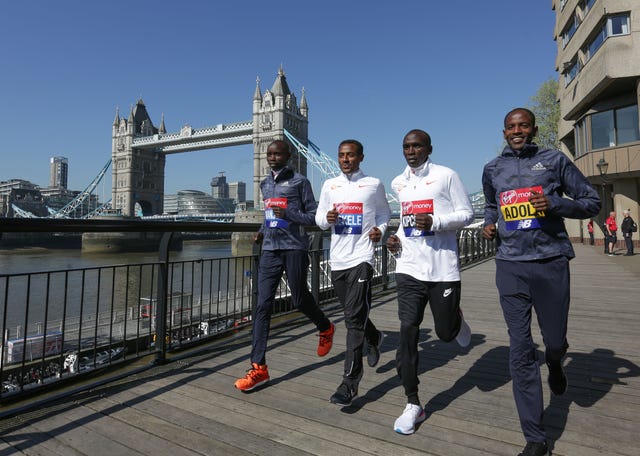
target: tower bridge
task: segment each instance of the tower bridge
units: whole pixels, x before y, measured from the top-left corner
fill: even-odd
[[[167,133],[164,122],[164,114],[158,127],[154,126],[143,102],[140,98],[125,119],[117,110],[112,127],[112,206],[126,216],[133,216],[136,203],[142,208],[143,216],[162,214],[163,204],[166,155],[247,144],[254,144],[253,165],[254,169],[253,178],[254,198],[260,202],[260,183],[270,170],[265,156],[268,145],[275,140],[286,140],[292,145],[290,165],[305,176],[307,172],[307,159],[304,154],[308,145],[308,105],[303,88],[300,103],[289,88],[284,71],[281,66],[271,89],[263,92],[257,79],[253,99],[252,120],[219,124],[197,130],[186,124],[177,132]]]

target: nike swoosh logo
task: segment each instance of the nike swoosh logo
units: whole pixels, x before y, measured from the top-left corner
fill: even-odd
[[[437,181],[425,181],[425,185],[429,185],[434,183],[435,182]]]
[[[363,283],[367,281],[366,279],[360,279],[359,277],[358,282],[359,283]]]
[[[446,289],[443,293],[443,297],[447,297],[452,293],[452,289],[450,288],[448,289]]]

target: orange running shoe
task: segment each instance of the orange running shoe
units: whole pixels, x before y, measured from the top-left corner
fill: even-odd
[[[330,323],[330,328],[326,330],[319,333],[319,341],[317,351],[318,356],[322,357],[328,354],[332,347],[334,332],[335,334],[335,325],[332,323]]]
[[[270,379],[267,367],[267,365],[260,365],[256,363],[252,363],[252,368],[248,370],[246,376],[235,381],[234,386],[238,389],[244,392],[250,391],[261,385],[267,383]]]

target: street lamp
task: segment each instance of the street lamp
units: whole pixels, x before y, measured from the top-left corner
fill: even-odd
[[[609,165],[602,156],[596,165],[599,171],[601,179],[602,200],[603,208],[603,216],[605,227],[604,233],[605,237],[604,242],[604,253],[610,253],[608,247],[609,236],[607,235],[606,220],[608,215],[605,194],[606,175],[607,173]]]
[[[607,173],[609,164],[605,161],[603,157],[602,156],[596,165],[598,169],[601,177],[603,178],[603,184]]]

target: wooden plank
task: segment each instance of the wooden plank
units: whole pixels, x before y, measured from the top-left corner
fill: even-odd
[[[387,334],[378,366],[374,370],[365,365],[359,396],[350,407],[341,408],[327,402],[341,379],[346,333],[341,312],[334,305],[329,314],[338,327],[332,352],[324,359],[316,356],[317,330],[304,319],[272,329],[267,357],[272,380],[268,387],[246,395],[233,388],[233,381],[249,367],[250,339],[244,335],[190,354],[190,356],[69,398],[67,404],[54,404],[0,423],[0,456],[13,450],[42,455],[83,454],[115,456],[119,454],[176,455],[180,454],[375,455],[489,456],[518,454],[524,443],[513,400],[508,369],[508,338],[494,283],[495,266],[492,260],[463,271],[463,308],[474,333],[468,350],[436,340],[429,311],[425,317],[420,340],[420,394],[429,416],[413,436],[401,436],[392,431],[392,423],[402,410],[406,399],[394,368],[399,326],[395,293],[378,294],[370,318]],[[572,305],[569,323],[569,352],[565,364],[571,387],[563,397],[552,397],[545,382],[545,420],[555,456],[638,455],[636,430],[640,424],[640,342],[637,329],[640,324],[640,257],[608,257],[592,247],[576,245],[577,258],[572,261]],[[539,329],[534,322],[533,335],[538,347],[543,347]],[[546,367],[541,365],[541,373],[546,379]]]

